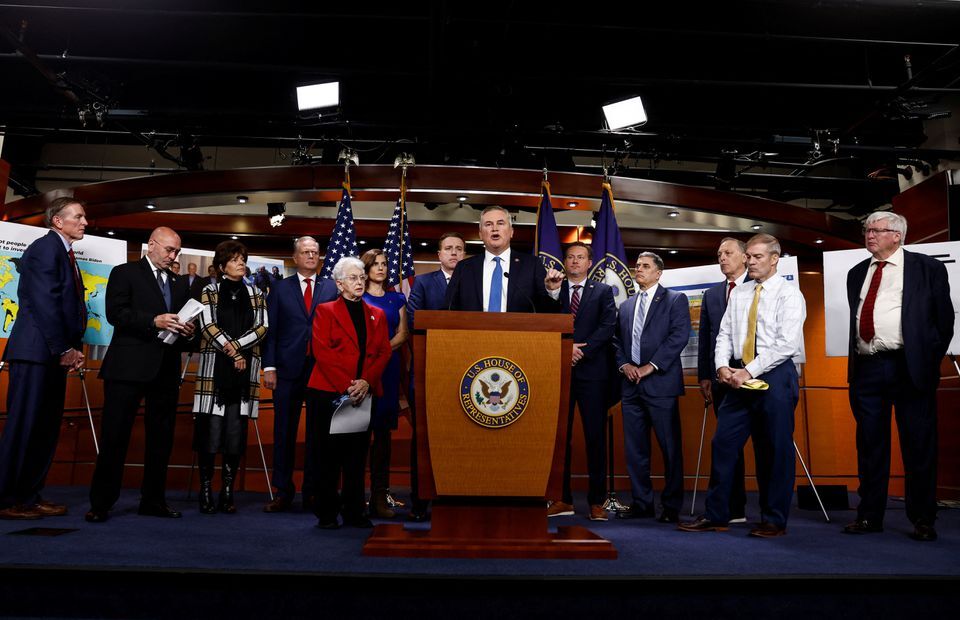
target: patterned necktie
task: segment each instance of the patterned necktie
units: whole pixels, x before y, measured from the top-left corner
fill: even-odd
[[[730,281],[727,288],[726,295],[726,299],[727,303],[729,303],[729,299],[733,289],[735,288],[736,284],[734,281]]]
[[[85,291],[79,269],[72,247],[68,252],[73,272],[76,291],[80,302],[80,317],[84,332],[87,325],[87,311],[85,303]]]
[[[759,302],[763,284],[757,283],[753,300],[748,313],[748,321],[747,334],[743,344],[743,352],[742,361],[747,364],[753,361],[756,356],[756,334]]]
[[[157,282],[164,300],[167,311],[169,312],[171,308],[171,300],[170,293],[166,285],[162,276],[162,270],[157,268],[156,272],[156,276]]]
[[[488,312],[501,312],[502,283],[503,275],[503,271],[500,263],[501,257],[493,257],[496,264],[492,277],[490,289],[490,295],[488,303]]]
[[[861,338],[868,343],[875,337],[874,313],[875,304],[882,277],[882,270],[886,263],[885,261],[878,261],[866,296],[864,300],[861,312],[859,333]]]
[[[645,316],[647,292],[643,290],[637,302],[636,317],[633,328],[632,337],[632,343],[631,350],[632,360],[635,364],[639,364],[641,360],[641,338]]]
[[[304,293],[304,302],[306,311],[309,316],[312,304],[313,295],[312,284],[312,278],[304,278],[304,282],[306,283],[306,287]]]
[[[580,290],[582,287],[582,285],[578,284],[573,286],[573,293],[570,302],[570,311],[573,316],[576,317],[579,307],[581,299],[581,295]]]

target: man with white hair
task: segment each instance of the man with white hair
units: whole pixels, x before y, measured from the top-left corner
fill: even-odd
[[[857,423],[856,439],[861,499],[856,520],[844,527],[844,534],[864,534],[882,532],[888,489],[891,443],[891,407],[895,411],[905,472],[906,514],[916,528],[910,537],[919,541],[936,541],[937,397],[941,363],[954,333],[954,316],[946,268],[938,259],[902,249],[907,229],[906,218],[890,212],[876,212],[868,216],[863,228],[866,248],[872,256],[853,267],[847,275],[847,291],[850,310],[848,373],[850,403]]]

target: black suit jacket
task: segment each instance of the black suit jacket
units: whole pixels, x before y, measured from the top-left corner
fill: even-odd
[[[181,336],[174,346],[163,344],[157,337],[160,332],[154,325],[154,317],[168,312],[159,287],[145,256],[137,261],[118,266],[113,269],[108,280],[105,303],[107,319],[115,329],[100,371],[100,378],[110,380],[146,382],[179,375],[180,365],[179,351],[189,349],[190,343]],[[167,270],[166,274],[171,288],[171,312],[178,312],[190,296],[186,276],[178,276]]]
[[[707,289],[702,296],[700,312],[698,339],[698,381],[708,380],[716,381],[715,353],[717,337],[722,319],[727,305],[727,294],[728,282],[724,281]]]
[[[919,389],[936,389],[939,383],[941,362],[953,337],[955,313],[951,302],[948,277],[945,266],[939,261],[924,254],[904,251],[903,296],[901,312],[901,322],[904,351],[912,383]],[[856,314],[860,301],[860,295],[871,259],[866,259],[851,269],[847,277],[847,291],[850,310],[848,368],[848,383],[853,381],[857,359],[857,335]]]
[[[560,312],[560,303],[550,297],[545,288],[544,281],[547,272],[538,258],[512,250],[510,265],[503,268],[508,275],[507,298],[506,312]],[[455,269],[446,293],[445,306],[450,310],[483,311],[483,270],[484,254],[460,261]]]
[[[587,343],[582,349],[584,356],[572,369],[572,378],[584,380],[604,380],[610,375],[610,361],[611,343],[617,323],[617,312],[612,288],[604,283],[587,280],[583,284],[578,312],[574,320],[574,343]],[[570,295],[569,282],[565,279],[561,286],[560,301],[563,312],[570,312]]]

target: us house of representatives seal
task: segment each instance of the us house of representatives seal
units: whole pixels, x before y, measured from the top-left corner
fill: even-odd
[[[493,429],[503,428],[517,421],[523,414],[529,401],[529,386],[526,375],[517,364],[506,358],[495,356],[480,359],[471,365],[463,375],[460,388],[460,402],[465,412],[470,419],[481,426]]]

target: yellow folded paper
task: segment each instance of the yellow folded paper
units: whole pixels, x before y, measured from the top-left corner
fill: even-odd
[[[742,384],[741,389],[754,390],[762,391],[769,389],[769,385],[765,382],[761,380],[757,379],[748,379]]]

